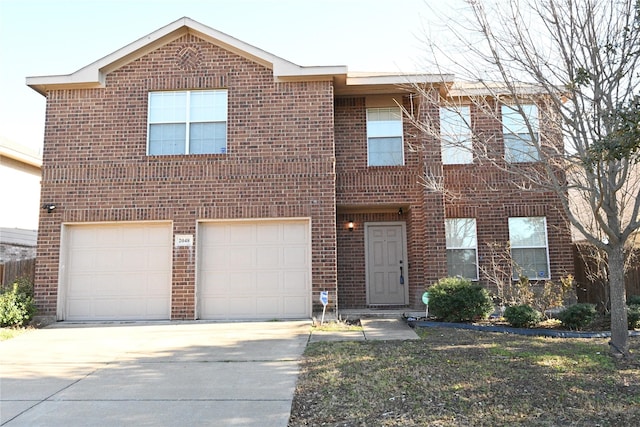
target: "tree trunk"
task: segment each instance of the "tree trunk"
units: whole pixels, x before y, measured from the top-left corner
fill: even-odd
[[[611,335],[610,350],[613,355],[628,357],[628,331],[626,301],[626,294],[624,276],[624,254],[622,245],[617,246],[608,251],[609,275],[609,283],[611,310]]]

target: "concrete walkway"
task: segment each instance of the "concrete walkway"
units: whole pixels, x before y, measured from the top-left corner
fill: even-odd
[[[343,331],[321,330],[313,329],[308,342],[333,341],[344,341],[348,340],[353,341],[378,340],[408,340],[419,339],[418,335],[403,320],[395,318],[366,318],[360,319],[362,327],[362,331]]]
[[[5,426],[268,426],[287,427],[299,367],[298,363],[308,342],[327,340],[416,339],[415,332],[399,319],[363,319],[363,330],[354,335],[349,332],[311,332],[311,321],[228,323],[187,322],[124,323],[106,324],[73,324],[61,323],[42,329],[34,330],[7,341],[0,342],[0,425]]]

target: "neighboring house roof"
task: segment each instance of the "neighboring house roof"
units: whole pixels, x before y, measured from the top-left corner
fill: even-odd
[[[10,249],[16,246],[34,247],[36,243],[37,231],[25,227],[37,229],[40,181],[42,158],[38,151],[15,143],[3,137],[0,137],[0,183],[12,182],[12,185],[0,187],[0,198],[7,206],[11,205],[0,212],[0,261],[18,258],[22,257],[22,250]]]
[[[0,244],[12,245],[21,246],[26,246],[31,247],[36,246],[37,234],[37,230],[27,230],[23,229],[13,228],[0,227]]]
[[[398,84],[425,83],[440,83],[454,79],[452,75],[426,74],[383,74],[347,74],[347,66],[319,66],[305,67],[297,65],[226,34],[204,25],[187,17],[179,19],[71,74],[61,75],[27,77],[26,84],[44,96],[48,90],[75,88],[89,88],[104,87],[105,77],[108,73],[121,67],[137,59],[163,45],[177,39],[185,34],[193,34],[218,46],[273,70],[274,78],[281,81],[312,80],[334,80],[336,87],[336,94],[350,94],[362,92],[374,85],[377,89],[376,93],[389,93],[392,89],[398,92]]]
[[[632,221],[633,207],[633,203],[636,195],[640,189],[640,164],[632,164],[629,169],[626,184],[618,191],[621,196],[624,192],[625,203],[619,203],[618,208],[621,210],[622,226],[624,228]],[[598,231],[599,227],[596,221],[591,207],[587,199],[588,195],[583,194],[572,187],[569,191],[569,196],[570,208],[579,221],[589,230],[595,234],[600,234],[604,237],[604,232]],[[640,230],[637,230],[630,235],[627,242],[629,246],[640,248]],[[587,241],[585,237],[576,227],[572,225],[572,240],[576,243]],[[640,216],[638,216],[636,221],[640,220]]]
[[[42,165],[42,158],[40,153],[36,150],[20,145],[0,136],[0,158],[4,157],[40,169]]]

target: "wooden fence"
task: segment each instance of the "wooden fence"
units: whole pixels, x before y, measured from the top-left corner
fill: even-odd
[[[591,257],[586,255],[593,247],[590,248],[576,244],[574,247],[574,260],[575,278],[577,285],[577,292],[578,302],[595,304],[602,308],[608,306],[609,302],[609,294],[608,283],[604,280],[595,277],[592,273],[597,267],[597,262]],[[636,250],[635,257],[636,263],[625,273],[625,284],[627,296],[634,295],[640,295],[640,250]]]
[[[0,264],[0,286],[10,286],[15,279],[23,277],[28,279],[33,283],[35,276],[35,257],[30,259],[15,261],[9,261],[3,264]]]

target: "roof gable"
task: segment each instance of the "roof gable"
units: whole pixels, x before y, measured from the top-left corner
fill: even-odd
[[[71,74],[46,76],[27,77],[26,84],[44,96],[48,90],[56,89],[104,87],[105,76],[109,73],[186,34],[192,34],[226,50],[273,70],[274,78],[282,80],[306,80],[331,79],[337,75],[346,75],[347,70],[346,66],[330,66],[304,67],[297,65],[226,34],[204,25],[187,17],[183,17],[84,67]]]

